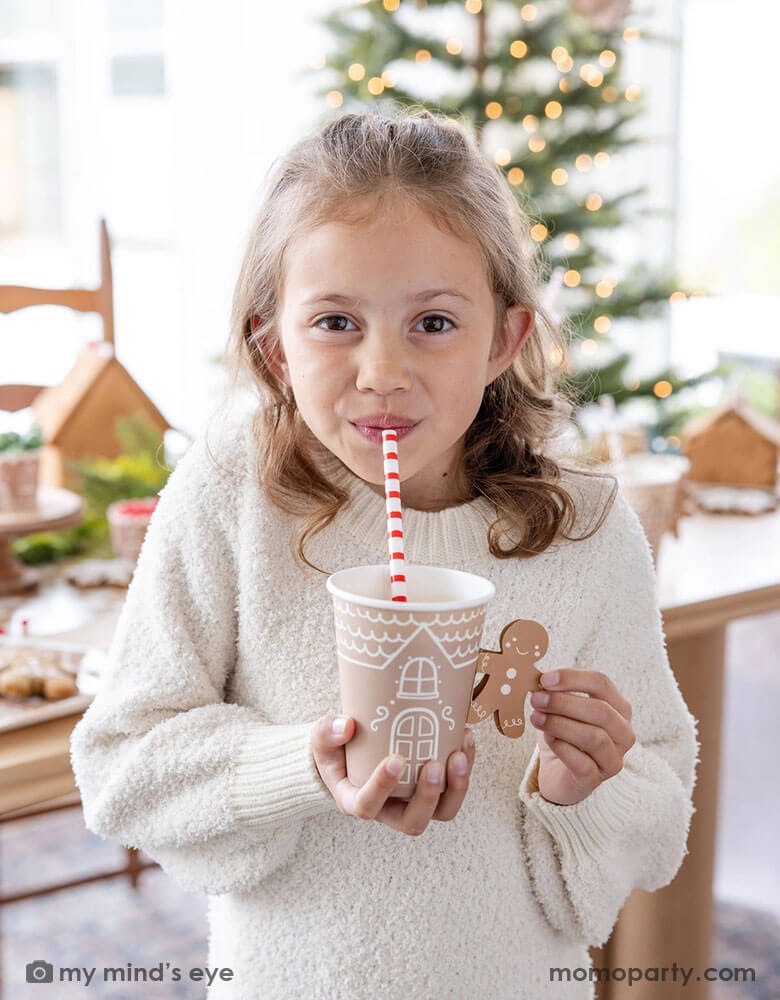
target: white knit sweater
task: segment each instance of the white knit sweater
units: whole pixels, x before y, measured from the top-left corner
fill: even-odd
[[[435,513],[403,508],[406,560],[468,570],[494,581],[497,596],[488,604],[482,647],[497,649],[502,626],[518,617],[539,621],[551,640],[540,670],[575,667],[605,671],[632,705],[636,742],[624,758],[624,768],[577,805],[559,806],[541,798],[537,787],[538,751],[527,698],[525,732],[518,740],[501,736],[491,719],[475,727],[476,759],[466,800],[452,822],[432,821],[419,838],[342,814],[315,768],[309,734],[315,719],[340,709],[332,602],[323,574],[296,566],[291,554],[297,520],[268,503],[256,481],[246,415],[206,436],[222,472],[210,464],[202,431],[176,467],[162,492],[113,639],[103,686],[72,734],[71,758],[89,830],[145,851],[183,888],[209,896],[209,968],[232,969],[231,981],[217,979],[207,995],[214,1000],[368,1000],[388,1000],[592,998],[587,947],[605,942],[631,889],[656,890],[672,881],[686,852],[698,747],[696,728],[668,664],[649,547],[635,514],[620,493],[600,531],[585,541],[558,540],[539,557],[497,560],[487,548],[487,528],[496,511],[486,498]],[[327,571],[386,560],[385,500],[330,455],[325,470],[351,489],[351,503],[306,548],[307,558]],[[592,528],[610,482],[567,474],[582,513],[573,536]],[[568,986],[550,980],[550,968],[571,970]]]

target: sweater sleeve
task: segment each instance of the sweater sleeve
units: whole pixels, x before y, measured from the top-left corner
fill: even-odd
[[[563,806],[544,799],[538,789],[539,746],[534,750],[519,789],[523,849],[534,891],[547,919],[555,929],[591,947],[607,942],[624,902],[635,887],[653,891],[671,883],[684,858],[693,809],[692,798],[699,747],[695,721],[684,702],[668,661],[661,615],[655,595],[655,575],[649,545],[635,513],[620,491],[601,529],[605,532],[601,554],[608,577],[603,606],[573,666],[607,674],[632,706],[632,726],[637,740],[624,757],[622,770],[577,804]]]
[[[224,701],[225,686],[235,661],[237,638],[237,569],[232,540],[238,533],[235,496],[240,492],[236,471],[243,457],[236,448],[234,470],[222,476],[211,466],[202,434],[182,457],[162,490],[109,649],[107,666],[98,692],[71,736],[71,763],[81,796],[86,827],[98,835],[144,851],[185,889],[207,894],[249,890],[288,859],[296,847],[304,818],[338,807],[320,777],[310,749],[311,721],[292,725],[269,724],[260,710]]]

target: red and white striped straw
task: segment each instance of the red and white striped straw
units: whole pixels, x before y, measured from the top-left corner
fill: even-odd
[[[390,568],[391,600],[407,602],[402,516],[400,494],[400,481],[397,448],[397,432],[392,429],[383,429],[382,436],[387,523],[388,527],[387,533]]]

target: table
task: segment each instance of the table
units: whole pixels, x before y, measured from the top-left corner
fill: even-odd
[[[680,520],[678,539],[666,534],[659,552],[657,586],[670,663],[689,709],[697,720],[701,747],[693,800],[696,811],[691,820],[687,854],[672,884],[653,893],[637,889],[628,897],[608,942],[600,949],[590,949],[595,967],[607,969],[685,967],[695,970],[683,992],[687,1000],[706,1000],[712,996],[704,971],[711,967],[714,905],[712,891],[715,857],[726,629],[730,621],[780,609],[780,510],[756,516],[697,514]],[[679,996],[681,987],[670,985],[669,971],[665,986],[652,982],[610,982],[597,986],[597,1000],[658,1000],[659,996]]]
[[[64,809],[81,808],[81,802],[70,765],[69,747],[71,734],[83,712],[83,707],[77,712],[0,733],[0,825]],[[35,576],[40,588],[34,595],[0,595],[0,624],[10,632],[10,623],[22,617],[30,617],[30,639],[56,640],[107,650],[126,595],[126,589],[103,587],[80,591],[65,582],[62,571],[75,560],[64,561],[43,567]],[[138,888],[139,874],[156,864],[142,861],[136,848],[123,848],[124,861],[122,865],[84,877],[40,885],[26,891],[9,894],[0,884],[0,904],[8,904],[96,881],[126,875],[133,889]],[[38,622],[52,623],[63,631],[36,634],[35,627]]]

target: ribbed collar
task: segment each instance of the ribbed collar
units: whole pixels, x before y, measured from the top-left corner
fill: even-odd
[[[411,563],[452,565],[458,563],[469,563],[489,554],[487,539],[488,526],[497,518],[496,506],[483,495],[463,504],[452,506],[439,511],[424,511],[404,506],[401,492],[405,556]],[[348,490],[350,499],[331,526],[379,561],[387,558],[386,502],[384,495],[375,492],[336,457],[328,451],[320,460],[323,471],[333,482]]]

